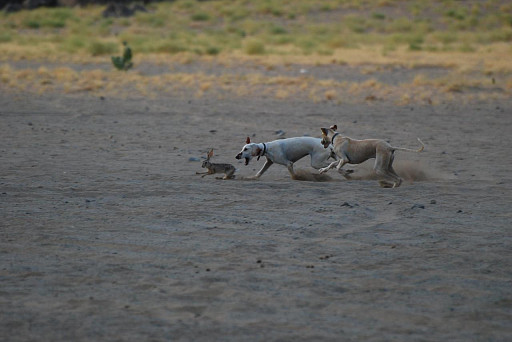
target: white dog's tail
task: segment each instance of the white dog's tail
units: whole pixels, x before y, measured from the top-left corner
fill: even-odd
[[[414,152],[419,153],[423,151],[425,147],[424,143],[422,142],[420,138],[417,138],[417,139],[420,143],[422,146],[417,150],[406,148],[397,147],[393,147],[394,150],[406,151],[410,152]]]

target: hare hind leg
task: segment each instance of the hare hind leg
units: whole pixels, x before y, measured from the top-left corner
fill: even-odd
[[[231,179],[235,178],[234,174],[236,169],[234,168],[229,168],[231,169],[227,170],[226,169],[225,176],[220,179],[224,179],[223,180]]]

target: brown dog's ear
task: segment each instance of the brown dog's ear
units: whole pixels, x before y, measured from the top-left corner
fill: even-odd
[[[330,129],[334,130],[335,132],[337,129],[337,125],[335,124],[331,126]]]
[[[250,144],[250,137],[247,137],[246,142],[246,144]]]
[[[327,136],[327,129],[325,128],[321,128],[322,134],[322,136]]]

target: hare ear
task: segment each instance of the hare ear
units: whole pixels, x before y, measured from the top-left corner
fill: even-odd
[[[208,159],[212,157],[213,155],[213,149],[210,149],[207,155]]]
[[[335,124],[331,126],[330,129],[334,130],[335,132],[337,129],[337,125]]]
[[[247,137],[246,142],[246,144],[250,144],[250,137]]]

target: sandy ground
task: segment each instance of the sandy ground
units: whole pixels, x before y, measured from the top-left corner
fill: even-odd
[[[33,94],[11,90],[0,87],[0,285],[0,341],[342,341],[510,341],[512,337],[512,299],[511,190],[512,102],[504,101],[397,106],[383,101],[335,105],[327,101],[317,103],[304,99],[186,97],[163,94],[153,99],[137,98],[120,99],[84,94]],[[248,135],[256,142],[275,140],[280,129],[288,136],[319,135],[319,127],[337,123],[343,133],[354,138],[378,137],[388,139],[394,145],[416,148],[418,136],[427,144],[423,154],[397,152],[396,169],[406,180],[400,189],[383,189],[369,176],[370,166],[353,167],[359,180],[347,181],[331,170],[330,181],[293,181],[284,166],[274,165],[258,182],[240,179],[253,174],[264,164],[255,160],[247,167],[234,158]],[[195,175],[208,148],[215,148],[214,162],[232,162],[237,168],[237,179],[226,181]],[[304,176],[314,172],[307,157],[296,164]]]

